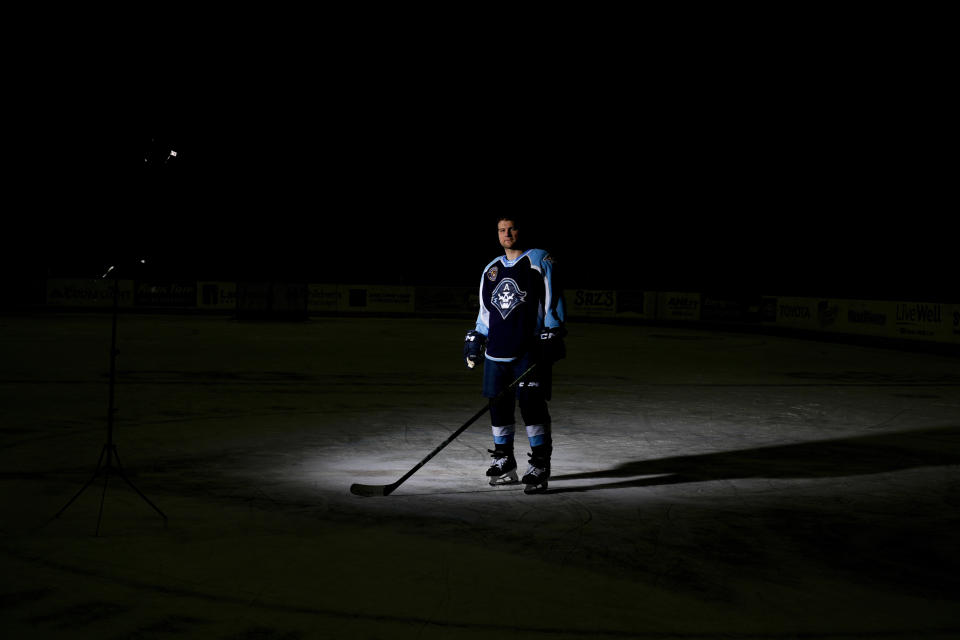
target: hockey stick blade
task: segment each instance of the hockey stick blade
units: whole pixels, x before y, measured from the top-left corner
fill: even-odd
[[[370,485],[355,483],[350,486],[350,492],[361,497],[373,497],[389,495],[395,487],[395,485]]]
[[[363,497],[387,496],[415,473],[484,414],[489,411],[490,405],[512,389],[535,368],[537,364],[533,364],[504,389],[485,406],[478,411],[459,428],[410,470],[394,483],[386,485],[368,485],[356,483],[352,484],[350,488],[351,493]]]

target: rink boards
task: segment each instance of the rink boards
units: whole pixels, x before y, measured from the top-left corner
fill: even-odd
[[[572,319],[643,320],[764,327],[907,340],[960,344],[960,304],[909,300],[869,300],[759,295],[720,296],[696,292],[672,292],[575,289],[566,292],[567,315]],[[476,288],[347,284],[214,282],[152,282],[121,279],[118,283],[118,305],[127,308],[236,312],[247,310],[280,311],[301,310],[308,315],[345,314],[372,314],[472,316],[479,308]],[[52,278],[47,281],[46,302],[48,307],[67,308],[111,307],[114,299],[111,280]]]

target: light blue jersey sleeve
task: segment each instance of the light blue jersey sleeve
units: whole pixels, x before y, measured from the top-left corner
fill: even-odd
[[[534,250],[529,253],[533,267],[539,271],[544,279],[544,297],[540,320],[541,328],[560,328],[565,324],[566,318],[565,302],[562,293],[554,277],[554,262],[549,253],[543,250]]]

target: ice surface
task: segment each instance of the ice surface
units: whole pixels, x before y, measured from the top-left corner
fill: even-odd
[[[305,323],[245,323],[222,317],[121,315],[115,439],[127,475],[170,518],[167,524],[117,477],[95,483],[58,519],[50,519],[90,477],[105,442],[110,318],[98,313],[0,317],[0,493],[4,500],[0,544],[0,634],[5,638],[685,638],[954,638],[959,636],[960,364],[957,358],[776,337],[661,327],[574,324],[555,376],[553,475],[547,495],[524,496],[521,486],[490,487],[485,475],[491,438],[487,420],[481,420],[388,497],[364,498],[349,494],[350,483],[387,484],[399,478],[482,406],[479,372],[462,366],[461,343],[469,322],[454,320],[317,318]],[[101,535],[94,535],[100,499],[105,495]]]

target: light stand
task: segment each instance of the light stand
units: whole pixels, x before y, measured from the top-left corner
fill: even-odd
[[[116,346],[119,299],[119,280],[116,268],[112,265],[103,276],[105,278],[113,272],[113,301],[109,380],[109,395],[107,425],[107,441],[102,448],[97,464],[92,476],[80,490],[53,517],[57,518],[101,475],[104,479],[95,535],[99,535],[107,487],[111,474],[117,475],[122,479],[163,518],[165,527],[167,522],[167,516],[142,492],[134,485],[124,472],[113,436],[114,428],[114,395],[116,371],[116,357],[118,353]]]

